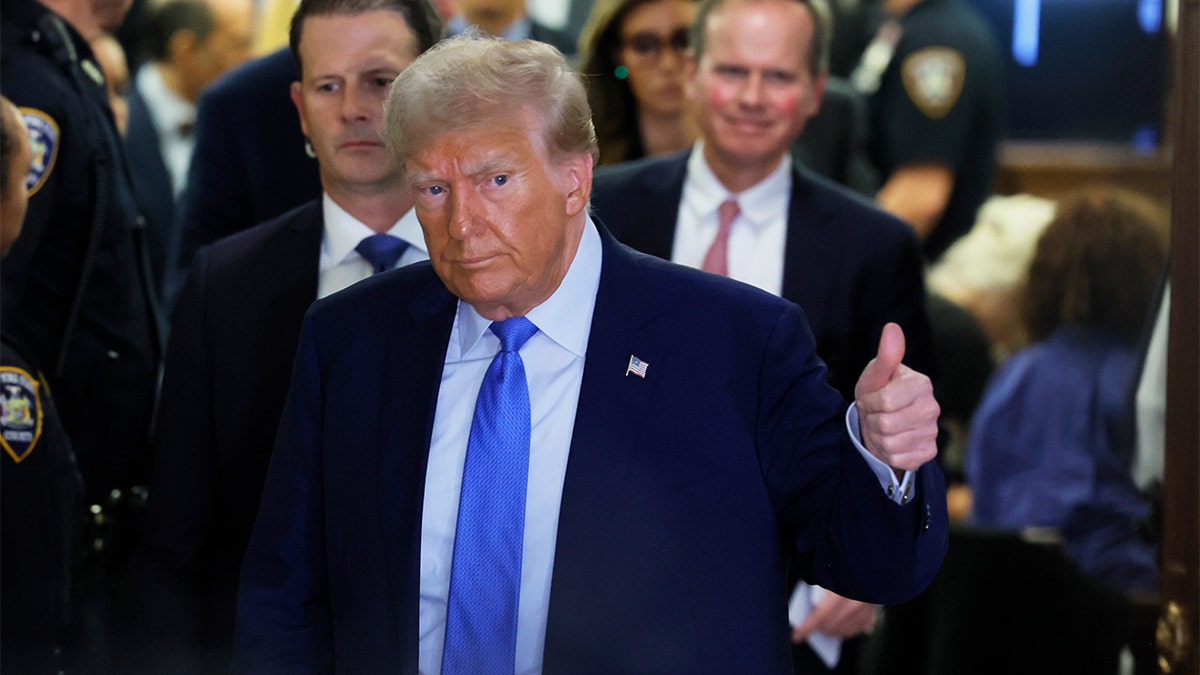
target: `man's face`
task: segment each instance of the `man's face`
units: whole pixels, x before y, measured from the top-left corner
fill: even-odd
[[[704,138],[706,158],[720,176],[722,168],[732,171],[743,169],[769,170],[775,167],[810,117],[816,113],[824,87],[824,77],[812,78],[808,57],[814,33],[814,22],[808,8],[793,0],[767,0],[759,2],[742,2],[734,0],[708,17],[705,28],[705,52],[696,64],[688,88]]]
[[[591,186],[592,160],[586,153],[552,163],[541,143],[542,134],[535,114],[528,111],[480,128],[447,131],[427,142],[407,163],[408,178],[414,194],[416,214],[422,226],[432,265],[449,290],[490,320],[525,314],[548,298],[557,289],[575,255],[586,219],[585,210]]]
[[[188,95],[195,99],[201,91],[226,71],[250,58],[252,45],[253,3],[248,0],[206,0],[214,15],[214,29],[203,39],[197,41],[178,65],[186,80],[184,84]]]
[[[389,10],[376,10],[353,15],[309,16],[304,22],[300,45],[303,81],[292,84],[291,95],[299,113],[303,132],[310,140],[318,158],[323,186],[327,192],[395,190],[400,170],[381,139],[383,104],[392,81],[417,55],[417,39],[400,14]]]

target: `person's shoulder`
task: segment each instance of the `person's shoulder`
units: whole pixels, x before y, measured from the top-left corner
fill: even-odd
[[[981,15],[963,0],[925,0],[924,6],[918,6],[905,21],[905,34],[901,44],[910,51],[933,47],[950,48],[972,56],[995,52],[998,46],[993,32]]]
[[[885,211],[865,196],[803,167],[795,167],[794,174],[793,198],[801,200],[800,213],[816,214],[818,219],[829,227],[855,239],[866,236],[890,242],[906,240],[912,236],[912,228],[899,218]],[[872,241],[865,241],[860,244],[869,245]]]
[[[314,234],[313,230],[320,231],[323,225],[322,204],[321,197],[304,203],[276,217],[240,231],[221,238],[204,248],[210,261],[220,261],[227,264],[236,264],[240,261],[253,261],[272,254],[280,239],[306,233]],[[320,239],[319,232],[315,238],[318,243]]]
[[[573,56],[577,50],[577,43],[569,33],[553,28],[534,20],[530,19],[530,37],[535,40],[549,44],[555,47],[567,57]]]
[[[595,170],[593,178],[593,189],[605,190],[647,180],[651,180],[657,183],[668,179],[676,173],[686,170],[686,165],[690,150],[664,156],[651,156],[600,167]]]

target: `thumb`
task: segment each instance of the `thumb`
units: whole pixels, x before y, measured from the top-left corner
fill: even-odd
[[[902,362],[906,349],[904,333],[898,324],[888,323],[883,329],[880,339],[877,356],[869,362],[859,379],[855,390],[856,398],[882,388],[891,381]]]

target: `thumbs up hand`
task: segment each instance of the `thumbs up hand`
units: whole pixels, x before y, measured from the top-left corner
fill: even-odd
[[[855,398],[859,415],[860,435],[867,450],[897,471],[915,470],[936,456],[937,420],[941,410],[933,395],[932,384],[928,377],[901,364],[906,350],[903,330],[892,322],[884,327],[876,357],[865,368],[856,385]]]

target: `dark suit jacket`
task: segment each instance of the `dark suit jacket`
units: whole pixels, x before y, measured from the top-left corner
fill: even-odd
[[[920,469],[917,499],[902,507],[891,502],[846,436],[843,399],[829,389],[802,312],[794,305],[750,287],[633,252],[602,230],[603,261],[562,496],[544,652],[545,673],[687,672],[791,673],[786,613],[785,554],[789,548],[806,578],[853,597],[891,603],[919,592],[936,573],[947,542],[942,474],[933,464]],[[418,656],[419,545],[426,463],[444,357],[457,303],[426,262],[374,277],[315,304],[306,318],[293,379],[241,583],[235,672],[416,672]],[[631,352],[651,364],[645,379],[624,375]]]
[[[793,142],[791,150],[794,159],[815,172],[872,198],[879,186],[879,177],[868,156],[866,148],[869,134],[869,119],[865,97],[845,80],[831,76],[827,79],[825,92],[818,113],[808,120],[801,135]]]
[[[304,312],[317,297],[319,256],[323,230],[321,202],[318,198],[280,217],[200,249],[179,300],[168,350],[155,442],[154,468],[139,564],[141,582],[150,602],[148,628],[162,637],[159,654],[194,661],[199,650],[210,649],[224,671],[232,641],[235,592],[240,565],[255,518],[280,415],[285,399]],[[181,672],[171,667],[158,672]]]
[[[124,142],[128,162],[139,207],[146,222],[146,240],[156,289],[162,293],[165,273],[169,266],[173,269],[178,253],[178,229],[176,225],[176,211],[172,178],[161,152],[161,138],[156,128],[147,103],[135,87],[130,89],[126,97],[129,109],[129,126]]]
[[[906,364],[934,378],[936,365],[924,299],[923,273],[919,247],[910,227],[853,193],[803,169],[794,170],[785,247],[782,296],[802,306],[816,336],[817,352],[829,367],[831,383],[849,400],[862,369],[875,356],[883,326],[893,320],[904,329],[907,345]],[[662,158],[650,158],[597,170],[593,184],[592,203],[595,214],[604,220],[618,240],[642,252],[670,260],[689,152]]]
[[[198,102],[195,148],[182,201],[181,242],[174,279],[168,279],[166,300],[173,300],[197,248],[277,216],[322,194],[316,160],[306,155],[298,114],[289,96],[290,83],[299,79],[298,69],[288,47],[241,65],[225,74],[206,90]]]

